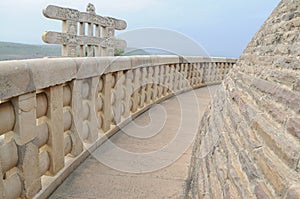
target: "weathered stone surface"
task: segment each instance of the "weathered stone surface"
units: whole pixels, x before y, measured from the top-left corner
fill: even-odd
[[[286,125],[287,131],[299,139],[300,137],[300,120],[296,118],[289,118]]]
[[[51,162],[49,170],[52,175],[54,175],[64,167],[64,136],[63,131],[64,133],[63,106],[63,87],[60,85],[49,88],[46,92],[48,101],[49,102],[47,114],[48,119],[47,123],[50,128],[48,133],[49,137],[47,145],[47,150],[49,154]]]
[[[3,134],[8,132],[12,130],[13,130],[15,122],[15,113],[12,104],[9,102],[5,102],[7,103],[0,104],[0,119],[1,117],[0,124],[0,134]]]
[[[61,20],[78,20],[79,22],[94,23],[105,27],[106,26],[114,26],[117,30],[121,30],[126,28],[127,25],[125,21],[108,17],[95,16],[95,11],[94,9],[93,11],[94,13],[89,13],[87,9],[87,12],[81,12],[77,10],[68,8],[64,8],[52,5],[48,5],[43,11],[43,13],[46,17]],[[89,7],[94,6],[89,4]]]
[[[199,63],[183,63],[178,56],[151,56],[139,57],[122,57],[117,59],[110,57],[103,58],[57,59],[43,59],[6,62],[1,62],[0,66],[3,70],[4,82],[0,81],[0,85],[6,85],[8,79],[9,87],[3,87],[0,104],[1,120],[1,134],[5,138],[0,141],[1,154],[0,163],[1,169],[7,179],[0,186],[0,194],[15,198],[20,196],[30,198],[36,195],[41,196],[49,195],[68,174],[92,151],[108,137],[112,136],[120,126],[127,124],[130,120],[150,108],[153,104],[158,103],[172,96],[193,88],[220,82],[227,72],[221,69],[227,64],[228,70],[236,61],[231,59],[225,63],[226,59],[218,58],[212,58],[216,62],[211,63],[205,58],[199,58]],[[213,107],[217,112],[210,128],[217,126],[220,131],[223,125],[218,125],[222,119],[221,110],[225,99],[220,99],[217,105]],[[211,174],[211,179],[202,178],[206,181],[205,188],[208,194],[210,180],[216,183],[221,175],[225,181],[225,177],[220,171],[208,169]],[[206,137],[208,144],[203,146],[211,148],[218,142],[219,134],[213,133]],[[179,145],[189,141],[183,136],[180,141],[171,146],[177,149]],[[189,105],[188,114],[184,119],[191,121],[188,117],[194,107],[189,101],[185,104]],[[213,184],[218,188],[223,186],[224,182]],[[218,196],[222,193],[217,190],[214,195]],[[175,128],[170,128],[168,132],[175,132]],[[170,155],[166,155],[161,161],[168,159]],[[198,124],[194,121],[194,124],[190,123],[189,127]],[[192,116],[193,120],[197,120],[197,116]],[[214,164],[212,158],[210,165]],[[181,124],[178,120],[175,124]],[[12,190],[11,186],[17,188]],[[147,143],[152,145],[157,143]],[[205,78],[201,77],[205,74]]]
[[[30,60],[14,61],[4,62],[0,62],[0,71],[1,69],[0,78],[0,99],[6,99],[40,89],[46,88],[50,86],[60,84],[71,80],[76,77],[76,65],[74,60],[67,58],[55,59],[51,59],[45,58],[43,59]]]
[[[300,33],[299,12],[300,14],[299,0],[292,1],[282,0],[249,44],[237,64],[229,73],[218,92],[203,118],[200,124],[201,128],[195,142],[191,164],[189,179],[191,183],[190,188],[186,195],[192,198],[205,198],[219,192],[223,193],[220,198],[299,198],[299,185],[300,181],[299,166],[300,153],[299,134],[300,125],[299,118],[300,109],[299,68],[300,63],[299,58]],[[220,168],[218,182],[224,185],[220,190],[204,189],[203,184],[212,178],[207,174],[214,167]],[[208,138],[213,141],[215,134],[222,134],[218,143],[211,147]],[[201,161],[197,160],[208,147],[210,152]],[[228,176],[225,181],[223,175]],[[210,185],[217,189],[216,185]]]
[[[41,182],[39,168],[39,162],[38,149],[36,145],[31,142],[28,143],[20,146],[18,146],[19,159],[18,166],[21,172],[21,178],[24,184],[23,185],[23,191],[22,195],[24,195],[24,197],[31,198],[41,189]]]
[[[14,128],[13,132],[10,132],[10,134],[15,140],[18,145],[23,145],[31,141],[33,141],[37,134],[36,133],[36,109],[35,111],[36,105],[36,94],[34,93],[27,93],[29,94],[22,95],[18,97],[13,99],[14,111],[15,111],[16,119]]]
[[[300,198],[300,188],[298,187],[293,187],[289,189],[285,198],[288,199],[296,199]]]
[[[272,195],[265,184],[263,183],[265,182],[258,182],[254,189],[254,193],[257,199],[272,199],[273,197]]]

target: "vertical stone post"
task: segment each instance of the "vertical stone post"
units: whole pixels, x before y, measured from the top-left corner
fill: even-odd
[[[142,70],[141,79],[140,78],[141,83],[140,90],[140,98],[139,107],[143,108],[145,104],[146,94],[147,77],[148,75],[147,69],[148,68],[144,67],[140,70]]]
[[[62,45],[62,56],[67,57],[77,57],[77,43],[75,37],[76,36],[72,36],[75,38],[69,38],[70,43]],[[67,20],[62,22],[62,33],[65,33],[75,35],[77,34],[78,24],[77,26],[77,21],[76,21]]]
[[[64,167],[64,137],[63,102],[63,87],[64,86],[61,85],[57,86],[53,86],[48,89],[47,89],[46,93],[48,101],[48,107],[47,116],[49,119],[47,123],[48,123],[49,129],[49,137],[47,145],[48,147],[48,151],[50,158],[50,166],[49,171],[54,175]]]
[[[112,81],[112,74],[106,74],[105,76],[104,74],[103,81],[104,85],[103,92],[103,131],[106,132],[110,130],[111,124],[111,116],[112,112],[111,101]]]
[[[139,91],[141,88],[141,81],[140,83],[141,75],[140,68],[138,68],[134,70],[133,88],[132,101],[133,101],[132,104],[132,112],[136,112],[137,111],[140,97]]]
[[[175,67],[172,63],[169,67],[170,67],[169,81],[168,88],[168,93],[175,93],[174,86],[175,79],[174,75],[175,71]]]
[[[133,105],[133,103],[131,99],[131,97],[133,93],[133,88],[132,84],[133,80],[133,74],[132,70],[128,70],[126,73],[125,86],[125,97],[124,101],[125,109],[123,115],[123,116],[126,120],[129,116],[130,118],[130,112]]]
[[[159,88],[159,77],[160,67],[158,66],[157,65],[154,69],[153,87],[152,96],[152,101],[156,101],[159,97],[158,98]]]
[[[123,91],[123,85],[125,78],[123,71],[118,71],[115,78],[116,83],[115,84],[115,104],[113,108],[114,114],[114,118],[115,124],[119,124],[121,122],[122,108],[122,101],[125,96],[122,96],[123,94],[125,95],[125,93]]]
[[[29,93],[17,97],[12,100],[16,117],[16,121],[13,136],[17,144],[19,161],[18,162],[18,167],[20,171],[20,176],[23,183],[23,187],[22,196],[28,198],[32,198],[41,188],[41,181],[39,171],[39,153],[38,146],[33,143],[36,136],[36,93]]]
[[[114,48],[112,43],[114,38],[115,31],[114,28],[107,26],[109,27],[102,27],[102,33],[101,31],[102,36],[105,40],[105,47],[102,47],[101,50],[101,56],[114,56]],[[112,22],[110,18],[109,20],[111,21],[110,23],[112,23]]]
[[[167,66],[163,66],[164,68],[165,69],[163,74],[162,74],[164,78],[163,81],[164,79],[163,86],[163,96],[166,96],[168,93],[169,87],[170,75],[171,77],[170,72],[171,68],[170,70],[170,65],[165,65]]]
[[[71,129],[70,129],[72,133],[70,134],[72,142],[72,148],[70,154],[75,157],[81,153],[83,149],[83,144],[79,135],[82,130],[82,122],[80,123],[81,119],[80,121],[82,110],[82,98],[81,96],[82,82],[77,80],[73,80],[70,86],[72,92],[71,113],[73,117],[72,118],[72,122]]]
[[[85,34],[85,23],[84,22],[80,22],[79,31],[79,35],[84,36]],[[80,45],[80,57],[85,57],[85,45]]]
[[[101,50],[100,45],[96,45],[94,48],[94,56],[98,57],[101,56]],[[95,28],[95,37],[101,38],[99,37],[101,36],[100,32],[101,28],[100,30],[100,25],[97,25],[96,23]]]
[[[148,74],[146,78],[147,78],[146,81],[147,82],[145,87],[145,91],[146,99],[145,101],[146,105],[150,104],[151,100],[152,91],[153,79],[154,72],[153,67],[149,66],[151,67],[148,67]]]
[[[87,56],[89,57],[93,57],[94,55],[94,49],[92,48],[95,48],[91,45],[87,45]],[[92,23],[88,23],[88,36],[91,37],[93,36],[94,30],[93,25]]]

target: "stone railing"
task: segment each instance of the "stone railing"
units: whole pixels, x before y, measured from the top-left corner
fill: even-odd
[[[181,92],[206,85],[220,83],[235,63],[235,59],[193,57],[184,58],[177,56],[136,56],[132,57],[72,58],[44,59],[0,62],[0,171],[0,198],[45,198],[61,183],[68,174],[94,150],[109,137],[115,133],[118,129],[149,108],[154,104]]]

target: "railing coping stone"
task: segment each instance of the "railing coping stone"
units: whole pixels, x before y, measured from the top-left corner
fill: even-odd
[[[19,95],[70,81],[74,79],[83,79],[121,70],[127,70],[136,68],[168,64],[188,63],[207,62],[229,62],[234,63],[237,59],[229,58],[207,57],[202,57],[190,56],[184,57],[172,55],[146,55],[148,56],[100,57],[66,58],[47,58],[27,60],[9,61],[0,61],[0,100],[8,99]]]

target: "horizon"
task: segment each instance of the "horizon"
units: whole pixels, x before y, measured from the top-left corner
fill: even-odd
[[[264,2],[257,0],[246,0],[242,2],[235,0],[227,0],[220,2],[214,0],[209,2],[203,1],[192,1],[192,3],[183,2],[179,0],[173,1],[168,0],[163,2],[156,0],[146,0],[142,1],[134,0],[124,2],[120,0],[112,0],[111,2],[103,1],[91,2],[95,5],[97,14],[103,16],[110,16],[122,19],[126,21],[128,25],[127,29],[120,31],[116,31],[116,36],[134,30],[149,28],[158,28],[171,30],[192,39],[204,48],[207,53],[211,56],[234,57],[239,57],[254,35],[280,1]],[[33,0],[26,0],[21,2],[14,0],[3,2],[0,8],[0,14],[2,29],[0,36],[0,41],[33,45],[42,45],[41,35],[45,31],[55,30],[60,31],[61,27],[60,21],[48,19],[42,15],[42,9],[51,4],[77,9],[81,11],[85,11],[85,6],[91,1],[74,1],[71,3],[65,0],[48,0],[41,2],[37,2]],[[12,7],[17,11],[11,12]]]

